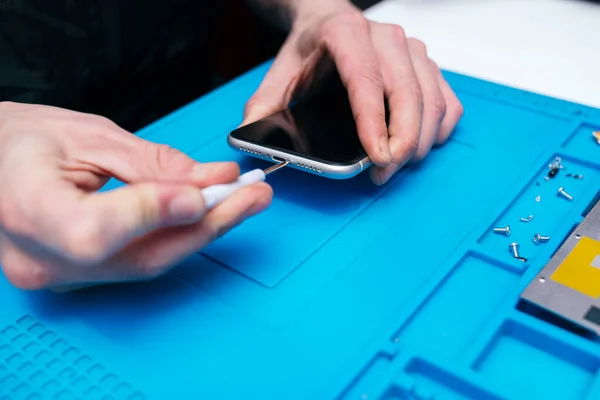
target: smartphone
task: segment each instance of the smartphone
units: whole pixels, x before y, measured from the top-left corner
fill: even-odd
[[[228,145],[234,149],[258,158],[278,162],[289,161],[289,167],[331,179],[347,179],[355,176],[369,167],[371,163],[360,142],[347,92],[337,76],[311,97],[263,119],[232,131],[228,136]]]

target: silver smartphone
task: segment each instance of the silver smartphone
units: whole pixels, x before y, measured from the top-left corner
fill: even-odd
[[[290,167],[313,174],[333,179],[347,179],[353,177],[369,168],[371,163],[359,139],[347,93],[339,81],[334,80],[309,99],[302,101],[263,119],[236,129],[228,135],[228,143],[234,149],[254,157],[275,162],[288,161]]]

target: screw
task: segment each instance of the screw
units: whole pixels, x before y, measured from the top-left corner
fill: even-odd
[[[550,237],[548,236],[543,236],[538,233],[536,233],[533,238],[533,242],[536,244],[548,242],[550,239]]]
[[[520,247],[521,246],[517,243],[514,242],[509,245],[509,249],[515,258],[520,258],[518,251]]]
[[[566,192],[565,192],[563,187],[560,187],[558,190],[558,195],[559,195],[568,200],[571,201],[573,200],[573,197],[569,194]]]
[[[493,229],[495,233],[502,234],[506,234],[504,235],[509,236],[511,232],[510,231],[510,226],[508,225],[504,228],[498,227]]]
[[[520,221],[525,222],[529,222],[533,219],[533,215],[529,215],[528,217],[522,217],[521,216]]]

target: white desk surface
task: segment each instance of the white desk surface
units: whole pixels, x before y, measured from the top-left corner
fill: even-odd
[[[366,17],[375,21],[400,24],[409,36],[419,38],[427,45],[430,57],[445,69],[546,95],[600,108],[600,5],[576,0],[386,0],[366,11]]]

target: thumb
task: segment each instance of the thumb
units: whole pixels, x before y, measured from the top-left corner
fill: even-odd
[[[303,68],[303,61],[300,55],[296,52],[291,44],[288,44],[283,47],[265,76],[259,87],[247,103],[244,112],[244,119],[241,125],[246,125],[268,116],[286,107],[290,102],[295,92],[301,77]]]
[[[82,237],[79,241],[82,246],[74,253],[82,255],[81,260],[97,261],[104,260],[120,250],[133,239],[160,228],[195,224],[202,219],[207,210],[201,192],[198,188],[187,185],[147,183],[140,183],[127,186],[111,191],[97,193],[90,195],[83,200],[82,208],[86,211],[81,215],[87,215],[86,222],[80,225]]]

